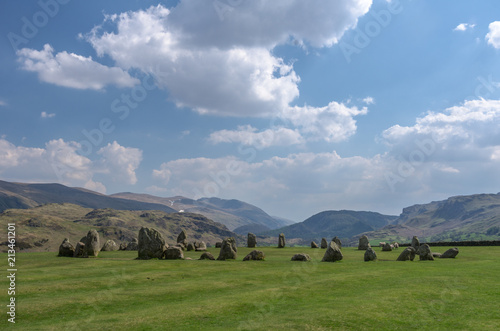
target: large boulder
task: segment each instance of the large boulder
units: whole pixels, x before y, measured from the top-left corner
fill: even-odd
[[[326,239],[327,238],[322,238],[321,241],[321,247],[322,249],[326,249],[328,247],[328,243]]]
[[[255,248],[256,246],[256,235],[252,233],[248,233],[247,246],[249,248]]]
[[[383,245],[382,250],[383,251],[391,251],[393,250],[393,246],[388,242],[387,242]]]
[[[115,251],[119,250],[120,247],[114,241],[110,239],[109,241],[108,239],[101,249],[101,251]]]
[[[185,231],[186,230],[182,230],[178,236],[176,242],[178,243],[182,243],[185,247],[187,244],[187,235]]]
[[[375,261],[377,258],[377,256],[374,250],[370,247],[365,251],[364,258],[364,260],[365,262],[370,261]]]
[[[441,258],[454,258],[458,255],[459,251],[457,247],[453,248],[451,248],[444,252],[440,257]]]
[[[420,246],[420,242],[417,236],[413,236],[411,244],[411,248],[412,246],[417,251]]]
[[[409,246],[405,248],[399,256],[398,255],[397,261],[409,261],[407,260],[413,261],[415,257],[416,253],[416,250],[411,246]]]
[[[364,235],[359,238],[358,250],[365,250],[371,247],[367,236],[365,235]]]
[[[176,246],[171,246],[166,249],[164,253],[164,259],[172,260],[177,259],[184,259],[184,257],[183,252],[181,248]]]
[[[419,256],[421,261],[425,261],[426,260],[430,261],[434,261],[434,257],[433,256],[429,245],[427,244],[423,244],[422,246],[421,244],[417,252],[417,253]]]
[[[318,244],[316,244],[313,240],[311,243],[311,248],[319,248]]]
[[[327,249],[322,260],[322,262],[334,262],[339,261],[343,259],[343,256],[341,251],[337,244],[333,241],[331,241],[328,248]]]
[[[258,250],[253,250],[247,255],[243,258],[243,261],[256,260],[264,260],[265,256],[265,255],[262,251]]]
[[[65,238],[59,247],[59,252],[58,256],[70,257],[74,257],[75,247],[70,243],[68,238]]]
[[[299,253],[292,256],[291,261],[310,261],[311,259],[309,255],[304,253]]]
[[[90,256],[97,257],[99,253],[101,248],[99,236],[98,232],[94,229],[92,229],[87,233],[85,245],[86,247],[88,256]]]
[[[195,247],[195,251],[206,251],[207,249],[206,243],[203,241],[195,241],[194,245]]]
[[[86,247],[84,242],[79,241],[76,245],[74,253],[74,257],[81,258],[88,258],[88,255]]]
[[[138,239],[136,238],[135,237],[132,241],[127,244],[126,249],[128,251],[138,251]]]
[[[215,260],[215,257],[209,252],[205,252],[200,256],[199,260]]]
[[[163,237],[159,231],[153,228],[140,227],[142,228],[139,230],[138,241],[138,258],[140,259],[163,258],[164,252],[168,247]]]
[[[336,236],[331,240],[335,242],[340,249],[342,249],[342,243],[340,239]]]
[[[232,237],[227,237],[222,243],[222,244],[219,255],[217,259],[218,260],[236,259],[237,255],[237,251],[236,240]]]
[[[285,237],[284,233],[281,233],[279,236],[278,244],[278,248],[284,248],[285,246]]]

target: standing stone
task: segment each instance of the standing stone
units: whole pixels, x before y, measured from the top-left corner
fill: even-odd
[[[228,237],[222,242],[222,246],[218,257],[217,260],[236,259],[237,255],[237,253],[236,240],[232,237]]]
[[[211,260],[215,260],[214,256],[209,252],[204,252],[199,259],[200,260],[206,260],[204,259]]]
[[[339,261],[343,259],[343,256],[341,251],[337,244],[333,241],[331,241],[327,250],[322,260],[322,262],[334,262]]]
[[[177,239],[177,243],[182,243],[185,247],[187,244],[187,235],[185,231],[186,230],[182,230],[180,234],[178,235]]]
[[[92,256],[97,257],[100,251],[101,246],[100,244],[99,235],[95,229],[91,229],[88,233],[86,237],[86,241],[85,244],[87,251],[88,256]]]
[[[291,259],[291,261],[310,261],[311,259],[309,255],[304,253],[297,253],[299,254],[295,254]]]
[[[319,248],[319,247],[313,240],[311,243],[311,248]]]
[[[364,260],[365,262],[370,261],[375,261],[377,258],[377,256],[374,250],[370,247],[365,251],[364,258]]]
[[[136,238],[135,237],[132,241],[127,244],[126,249],[128,251],[137,251],[138,249],[138,239]]]
[[[215,247],[216,248],[221,248],[222,246],[222,242],[216,242]]]
[[[336,236],[331,240],[335,242],[340,249],[342,249],[342,244],[340,239]]]
[[[427,260],[430,261],[434,261],[434,257],[433,256],[429,245],[428,244],[424,244],[420,246],[417,253],[420,257],[420,260],[423,261]]]
[[[161,234],[157,230],[153,228],[149,228],[141,227],[138,237],[138,259],[146,259],[157,258],[159,259],[163,257],[164,253],[168,246],[165,241]]]
[[[399,247],[399,243],[398,242],[394,242],[393,245],[394,249],[398,249]]]
[[[254,250],[249,253],[249,254],[244,257],[243,261],[256,260],[264,260],[265,256],[265,255],[262,251],[258,250]]]
[[[255,248],[256,246],[256,235],[252,233],[248,233],[247,246],[249,248]]]
[[[119,247],[113,240],[107,240],[106,242],[101,249],[101,251],[116,251],[120,248]]]
[[[59,247],[59,252],[58,256],[71,257],[73,257],[75,252],[75,250],[74,246],[70,243],[68,238],[65,238]]]
[[[198,241],[194,243],[195,247],[195,251],[206,251],[207,249],[206,243],[203,241]]]
[[[453,248],[451,248],[444,252],[440,257],[441,258],[454,258],[458,255],[459,251],[457,247]]]
[[[415,257],[416,253],[416,251],[412,246],[408,246],[399,256],[397,259],[397,261],[409,261],[407,260],[413,261]]]
[[[88,258],[87,250],[85,246],[85,243],[81,242],[78,242],[75,248],[74,257],[81,258]]]
[[[188,243],[186,247],[187,252],[188,251],[191,251],[195,250],[195,244],[193,243]]]
[[[164,258],[167,259],[171,260],[176,259],[184,259],[184,257],[183,252],[181,248],[176,246],[171,246],[166,249],[164,253]]]
[[[367,236],[365,235],[364,235],[359,238],[358,250],[365,250],[371,247]]]
[[[386,242],[382,248],[382,251],[391,251],[393,250],[393,246],[388,242]]]
[[[282,233],[279,235],[278,248],[284,248],[285,246],[285,235]]]
[[[417,236],[413,236],[411,244],[411,248],[412,246],[415,250],[419,250],[418,249],[420,245],[420,244],[419,240]]]
[[[321,247],[322,249],[326,249],[328,246],[328,244],[326,238],[322,238],[321,241]]]

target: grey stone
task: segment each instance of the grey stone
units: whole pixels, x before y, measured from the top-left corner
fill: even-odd
[[[88,255],[87,250],[85,246],[85,243],[81,242],[78,242],[76,245],[74,253],[74,257],[81,258],[88,258]]]
[[[126,250],[127,246],[127,243],[121,243],[119,247],[119,250],[122,251]]]
[[[115,251],[119,250],[119,246],[114,241],[110,239],[109,241],[108,239],[101,249],[101,251]]]
[[[285,246],[285,236],[282,232],[279,236],[278,244],[278,248],[284,248]]]
[[[138,237],[138,259],[146,259],[157,258],[159,259],[163,257],[165,251],[168,247],[163,237],[159,231],[153,228],[141,227]]]
[[[211,260],[215,260],[215,257],[209,252],[205,252],[200,256],[199,260],[204,260],[206,259]]]
[[[316,244],[313,240],[311,243],[311,248],[319,248],[318,244]]]
[[[342,249],[342,243],[340,239],[336,236],[331,240],[335,242],[340,249]]]
[[[256,235],[252,233],[248,233],[247,243],[247,247],[250,248],[255,248],[256,246]]]
[[[134,238],[132,241],[127,244],[126,249],[128,251],[138,251],[138,239]]]
[[[387,243],[386,242],[382,248],[382,251],[391,251],[393,250],[393,246],[388,242]]]
[[[215,247],[216,248],[221,248],[222,246],[222,242],[216,242]]]
[[[413,261],[415,257],[416,253],[416,251],[413,247],[409,246],[410,247],[406,247],[405,250],[403,250],[399,256],[398,255],[397,261],[409,261],[407,260]]]
[[[334,262],[339,261],[343,259],[343,256],[341,251],[337,244],[333,241],[331,241],[328,248],[327,249],[322,260],[322,262]]]
[[[328,243],[326,239],[327,238],[322,238],[321,241],[321,247],[322,249],[326,249],[328,247]]]
[[[183,252],[181,248],[176,246],[171,246],[166,249],[164,255],[164,259],[172,260],[175,259],[184,259],[184,257]]]
[[[232,237],[227,237],[222,243],[222,244],[219,255],[217,259],[217,260],[236,259],[237,257],[237,251],[236,240]]]
[[[65,238],[59,247],[59,252],[58,256],[71,257],[73,257],[75,252],[75,247],[70,243],[68,238]]]
[[[185,247],[187,244],[187,235],[185,231],[186,230],[182,230],[180,234],[178,235],[177,239],[177,243],[182,243]]]
[[[377,258],[377,256],[374,250],[370,247],[365,251],[364,256],[364,260],[365,262],[370,261],[375,261]]]
[[[453,248],[451,248],[444,252],[440,257],[441,258],[454,258],[458,255],[459,251],[457,247]]]
[[[411,248],[412,246],[416,251],[420,247],[420,243],[418,238],[417,236],[413,236],[411,244]]]
[[[359,238],[358,250],[365,250],[371,247],[367,236],[365,235],[364,235]]]
[[[192,251],[195,250],[195,246],[194,243],[188,243],[186,247],[187,252],[188,251]]]
[[[299,253],[292,256],[291,261],[310,261],[311,259],[309,255],[304,253]]]
[[[86,247],[88,256],[90,256],[97,257],[100,251],[101,246],[98,232],[94,229],[92,229],[87,233],[85,245]]]
[[[433,252],[432,251],[432,256],[435,258],[439,258],[443,255],[441,253]]]
[[[243,261],[256,260],[264,260],[265,256],[265,255],[262,251],[258,250],[253,250],[247,255],[243,258]]]
[[[419,256],[421,261],[434,261],[434,257],[433,256],[429,245],[427,244],[421,244],[419,248],[417,252],[417,253]]]
[[[197,241],[194,243],[195,247],[195,251],[206,251],[207,249],[206,243],[203,241]]]

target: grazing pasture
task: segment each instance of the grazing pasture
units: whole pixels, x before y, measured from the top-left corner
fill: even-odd
[[[383,253],[379,247],[374,248],[379,260],[373,262],[363,262],[364,252],[350,247],[342,248],[343,260],[338,262],[320,262],[325,250],[306,247],[259,247],[265,254],[265,261],[241,261],[253,248],[238,248],[238,259],[223,261],[197,260],[203,252],[183,252],[186,257],[194,260],[135,260],[138,252],[130,251],[101,252],[98,257],[85,259],[57,257],[57,253],[17,253],[16,258],[16,325],[8,323],[6,313],[8,280],[5,276],[0,279],[1,299],[3,309],[0,329],[41,330],[306,330],[500,330],[500,247],[460,247],[457,258],[425,261],[401,262],[395,261],[403,249]],[[312,258],[310,262],[289,261],[296,253],[307,253]],[[433,251],[442,253],[450,247],[431,247]],[[217,257],[220,249],[208,248]],[[0,254],[6,266],[8,255]]]

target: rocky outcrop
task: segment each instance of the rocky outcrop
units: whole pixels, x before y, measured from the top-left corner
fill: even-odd
[[[337,244],[333,241],[331,241],[328,248],[323,257],[322,262],[334,262],[339,261],[343,259],[343,256],[341,251]]]
[[[364,235],[359,238],[358,250],[365,250],[371,247],[367,236],[365,235]]]
[[[116,241],[111,240],[107,240],[105,244],[102,246],[101,251],[115,251],[119,250],[120,247],[114,242]]]
[[[219,255],[217,259],[218,260],[236,259],[237,255],[237,251],[236,240],[232,237],[230,237],[225,239],[222,243],[222,244]]]
[[[444,252],[440,257],[441,258],[454,258],[458,255],[459,251],[457,247],[453,248],[451,248]]]
[[[279,236],[278,244],[278,248],[284,248],[285,246],[285,236],[282,232]]]
[[[262,251],[258,250],[253,250],[247,255],[243,258],[243,261],[256,260],[264,260],[265,256],[265,255]]]
[[[58,256],[71,257],[73,257],[75,253],[75,247],[70,243],[68,238],[65,238],[59,247],[59,252]]]
[[[366,262],[371,261],[375,261],[377,258],[377,256],[374,250],[370,247],[365,251],[364,257],[364,261]]]
[[[309,255],[304,253],[299,253],[292,256],[291,261],[310,261],[311,259]]]
[[[411,246],[408,247],[404,249],[402,253],[398,256],[397,261],[413,261],[415,257],[416,253],[416,250]]]
[[[148,228],[142,227],[139,232],[138,239],[138,258],[141,259],[162,258],[164,255],[164,253],[168,246],[165,241],[163,237],[159,231],[153,228]]]
[[[247,243],[247,247],[250,248],[255,248],[256,246],[256,235],[252,233],[248,233]]]

